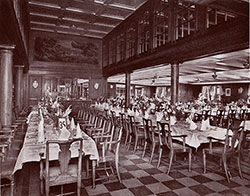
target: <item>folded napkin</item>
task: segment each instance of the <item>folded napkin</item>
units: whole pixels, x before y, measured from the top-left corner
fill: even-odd
[[[70,130],[72,131],[76,128],[73,116],[70,123]]]
[[[78,138],[82,138],[82,131],[80,127],[79,123],[77,123],[76,132],[76,136],[74,137]]]
[[[38,111],[31,111],[27,118],[27,119],[26,123],[29,124],[31,116],[34,114],[38,114]]]
[[[186,122],[190,123],[189,124],[189,128],[190,130],[194,130],[198,127],[197,126],[190,117],[186,119]]]
[[[130,116],[134,115],[134,113],[131,109],[128,109],[128,113],[127,111],[128,115],[130,115]]]
[[[68,140],[71,134],[67,129],[66,127],[63,127],[60,134],[58,139],[61,140]]]
[[[176,122],[176,117],[174,116],[170,116],[170,125],[174,125]]]
[[[163,117],[163,113],[161,112],[156,112],[156,121],[161,121]]]
[[[64,117],[68,116],[71,112],[72,110],[71,105],[69,106],[68,107],[64,113],[63,116]]]
[[[210,122],[208,117],[205,121],[204,119],[202,120],[201,129],[199,130],[205,131],[209,129],[210,127]]]
[[[136,109],[135,116],[139,116],[140,114]]]
[[[190,128],[189,126],[190,130],[194,130],[198,127],[197,126],[191,119],[190,124]]]
[[[44,126],[44,121],[45,120],[41,119],[38,126],[38,142],[44,142],[45,141]]]

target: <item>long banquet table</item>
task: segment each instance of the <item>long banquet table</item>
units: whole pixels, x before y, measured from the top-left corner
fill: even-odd
[[[13,174],[18,170],[22,169],[24,163],[33,162],[39,162],[41,158],[40,153],[45,153],[45,142],[38,142],[38,130],[39,116],[37,111],[32,111],[28,119],[28,126],[24,141],[23,146],[18,156],[13,172]],[[83,149],[84,155],[89,155],[89,159],[92,161],[92,174],[94,178],[95,172],[95,167],[99,160],[99,156],[98,152],[97,147],[94,140],[87,135],[86,133],[82,132],[83,142]],[[46,140],[58,139],[59,135],[59,131],[54,128],[54,124],[50,121],[45,120],[44,127],[45,125],[44,131]],[[51,153],[50,160],[58,160],[58,154],[59,148],[57,144],[50,149]],[[71,157],[73,158],[78,156],[77,144],[73,143],[71,147]],[[93,182],[93,188],[95,185],[93,180]]]
[[[203,131],[201,131],[201,124],[199,121],[197,124],[197,128],[194,130],[190,130],[190,124],[184,121],[178,121],[173,125],[171,125],[171,133],[173,136],[182,135],[186,135],[185,143],[191,147],[198,149],[199,146],[204,143],[209,143],[209,141],[208,137],[212,137],[217,139],[224,140],[228,129],[214,126],[208,126],[210,127]],[[137,115],[132,113],[129,115],[133,115],[135,117],[135,121],[137,124],[142,126],[143,122],[141,121],[146,117],[141,114]],[[152,120],[153,127],[157,127],[157,115],[149,115],[147,118]],[[118,117],[119,117],[120,110],[114,110],[117,118]],[[98,111],[103,111],[101,108],[95,107]],[[174,138],[174,139],[182,141],[182,138]],[[229,135],[233,134],[231,130],[229,130]],[[246,125],[250,126],[250,120],[248,125],[247,123]]]
[[[208,143],[209,141],[208,137],[212,137],[217,139],[224,140],[226,135],[227,129],[225,128],[217,127],[213,126],[209,126],[209,128],[203,131],[201,131],[200,126],[200,124],[198,124],[198,128],[194,130],[190,130],[189,125],[188,123],[184,122],[177,122],[176,124],[171,126],[172,134],[173,135],[187,135],[185,142],[188,145],[197,149],[200,145],[204,143]],[[231,135],[233,134],[231,130],[229,130],[229,135]]]

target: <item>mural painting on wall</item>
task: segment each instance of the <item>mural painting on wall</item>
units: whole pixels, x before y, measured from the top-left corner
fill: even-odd
[[[81,63],[94,64],[98,64],[98,47],[94,44],[91,42],[82,41],[78,40],[59,40],[54,38],[50,38],[36,37],[35,41],[34,60],[41,61],[55,62],[56,61],[68,63]]]

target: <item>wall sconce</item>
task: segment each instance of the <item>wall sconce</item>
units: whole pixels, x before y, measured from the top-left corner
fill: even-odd
[[[38,80],[34,80],[32,84],[33,88],[36,88],[34,89],[38,88],[38,84],[39,85],[37,81]]]
[[[217,75],[215,71],[212,76],[215,80],[217,77]]]
[[[99,83],[95,83],[94,86],[95,89],[97,90],[99,87]]]

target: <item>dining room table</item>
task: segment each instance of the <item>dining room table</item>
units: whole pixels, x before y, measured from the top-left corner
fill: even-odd
[[[48,116],[44,116],[44,141],[39,141],[39,137],[38,128],[40,120],[40,115],[37,108],[33,109],[28,117],[27,122],[28,125],[23,144],[23,146],[17,158],[17,160],[13,170],[13,175],[17,171],[22,169],[23,165],[30,162],[40,162],[41,158],[41,154],[45,158],[46,151],[45,150],[47,140],[55,140],[59,139],[60,135],[60,130],[57,126],[55,122]],[[90,137],[82,130],[83,146],[83,150],[84,156],[88,156],[90,161],[92,161],[92,167],[93,189],[95,186],[95,171],[99,160],[99,156],[96,144],[94,140]],[[50,161],[58,160],[59,145],[56,144],[50,147]],[[79,149],[79,143],[76,142],[71,145],[71,158],[77,157],[79,154],[78,147]]]

